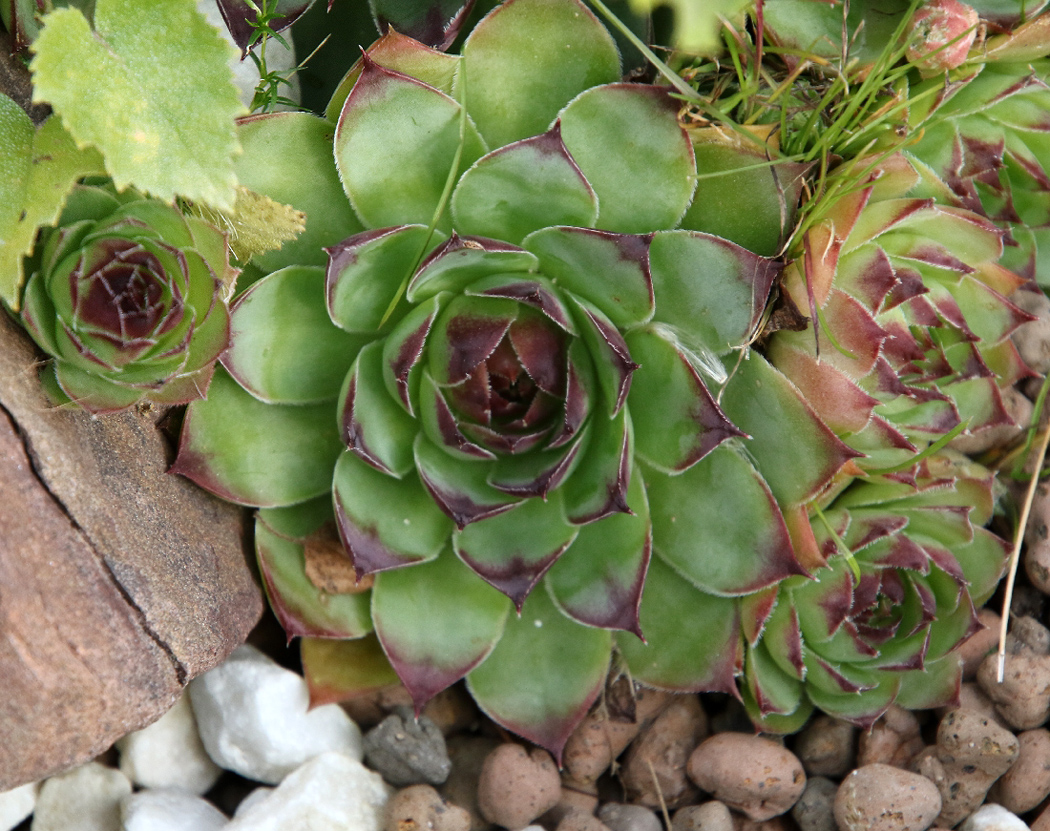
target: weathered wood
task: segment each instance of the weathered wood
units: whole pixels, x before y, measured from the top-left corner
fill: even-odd
[[[149,410],[96,418],[73,408],[53,408],[43,395],[37,379],[38,357],[22,331],[0,312],[0,791],[88,760],[125,733],[154,721],[172,704],[188,680],[214,666],[243,641],[262,613],[261,596],[247,562],[245,513],[214,499],[179,477],[166,474],[170,451]]]

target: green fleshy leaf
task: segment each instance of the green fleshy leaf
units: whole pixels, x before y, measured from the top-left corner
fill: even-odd
[[[373,591],[372,612],[378,636],[388,657],[419,708],[434,695],[467,674],[486,658],[502,634],[510,607],[508,599],[478,578],[449,549],[436,559],[421,565],[385,572],[377,576]]]
[[[484,447],[472,441],[460,428],[459,422],[449,406],[443,390],[434,380],[428,370],[424,369],[421,374],[418,396],[419,419],[424,436],[435,446],[455,459],[466,462],[495,459],[495,455]]]
[[[679,102],[668,94],[666,89],[635,84],[611,84],[586,91],[573,100],[560,114],[564,143],[597,195],[599,204],[598,228],[619,233],[644,233],[676,227],[683,216],[694,194],[696,169],[692,145],[677,120]]]
[[[566,514],[571,522],[582,524],[593,522],[609,515],[627,511],[627,492],[632,473],[632,463],[634,442],[632,425],[626,408],[622,408],[613,418],[593,417],[589,423],[589,437],[569,485],[565,490]]]
[[[528,499],[508,511],[471,524],[456,533],[453,538],[456,553],[485,580],[510,597],[519,610],[540,579],[575,539],[579,529],[565,522],[560,491],[555,491],[546,501],[538,498]]]
[[[824,425],[790,382],[759,355],[752,352],[747,360],[742,361],[724,391],[721,403],[724,411],[733,423],[752,437],[746,444],[748,452],[756,459],[758,468],[779,503],[794,505],[809,501],[822,490],[845,463],[858,455],[844,444]]]
[[[636,451],[638,456],[664,473],[682,472],[693,465],[725,440],[744,435],[731,424],[718,407],[697,371],[676,345],[649,328],[635,330],[627,335],[626,341],[633,360],[640,364],[640,369],[632,375],[632,385],[627,399],[636,433]]]
[[[32,166],[32,150],[35,132],[32,121],[22,108],[6,95],[0,94],[0,147],[4,147],[0,159],[0,228],[0,247],[5,246],[11,238],[18,223]]]
[[[530,596],[519,617],[507,619],[503,636],[487,659],[467,676],[468,688],[481,709],[502,726],[551,751],[559,763],[565,742],[602,691],[609,665],[611,640],[609,631],[582,627],[560,614],[544,591],[537,591]]]
[[[251,116],[238,122],[238,135],[244,151],[235,161],[235,171],[241,185],[306,213],[306,228],[297,238],[286,243],[278,250],[256,255],[253,261],[266,272],[275,271],[288,265],[325,265],[326,259],[323,248],[338,243],[346,237],[365,229],[346,200],[332,153],[334,125],[310,114],[283,112]]]
[[[547,573],[546,584],[557,606],[570,617],[586,626],[629,631],[643,638],[638,619],[638,611],[651,552],[651,526],[645,488],[640,471],[634,470],[627,496],[627,504],[633,513],[620,513],[583,526],[570,548]]]
[[[569,292],[593,303],[619,328],[623,329],[650,321],[654,310],[653,289],[649,266],[649,239],[643,236],[611,234],[584,228],[549,227],[529,235],[522,245],[538,257],[542,273]]]
[[[803,685],[794,675],[783,673],[771,656],[765,641],[761,641],[754,646],[748,649],[745,664],[745,675],[747,688],[760,714],[766,716],[770,714],[789,715],[798,709],[802,700]]]
[[[419,430],[419,425],[390,394],[383,379],[383,341],[375,341],[362,348],[346,377],[339,399],[338,419],[343,440],[352,451],[375,467],[397,478],[402,478],[414,468],[412,443]]]
[[[799,732],[806,724],[814,711],[813,705],[805,696],[800,700],[798,708],[792,712],[786,714],[770,713],[763,715],[749,688],[745,686],[740,691],[741,698],[748,715],[755,726],[755,729],[768,734],[790,735]]]
[[[183,425],[178,456],[170,471],[185,476],[212,493],[237,504],[270,507],[297,504],[327,493],[331,490],[332,472],[342,447],[330,404],[293,406],[264,404],[240,387],[225,371],[218,369],[209,388],[207,399],[190,404]]]
[[[765,148],[758,144],[746,145],[734,134],[727,140],[719,127],[709,131],[716,140],[706,140],[693,133],[698,177],[697,188],[691,205],[682,221],[682,226],[725,238],[763,256],[776,257],[794,227],[800,191],[806,166],[792,162],[767,160]],[[740,199],[739,194],[748,194],[748,199]]]
[[[452,196],[451,207],[455,226],[460,232],[498,239],[518,244],[531,232],[551,225],[592,226],[598,217],[598,204],[595,194],[561,141],[560,128],[557,124],[550,132],[500,148],[485,156],[463,175]]]
[[[242,386],[263,402],[287,404],[306,404],[335,399],[357,352],[371,336],[349,334],[333,325],[325,305],[325,272],[317,266],[289,266],[255,283],[239,299],[232,312],[232,342],[222,360],[225,367]]]
[[[55,367],[57,382],[66,396],[84,409],[97,414],[113,413],[126,409],[141,400],[144,394],[144,389],[124,385],[110,380],[94,372],[86,371],[65,361],[57,360]],[[199,397],[203,398],[203,391]]]
[[[732,692],[736,689],[734,677],[742,645],[737,611],[734,600],[718,597],[698,590],[679,576],[657,556],[650,563],[642,598],[639,622],[647,643],[641,642],[635,635],[624,632],[615,633],[616,643],[628,666],[633,680],[661,689],[677,692]],[[651,509],[657,505],[650,499]]]
[[[59,118],[53,116],[33,134],[31,157],[25,178],[10,202],[0,201],[9,213],[0,222],[0,298],[16,311],[20,308],[19,290],[23,282],[23,257],[32,251],[38,227],[56,222],[68,197],[80,177],[104,174],[102,156],[94,149],[79,150]],[[14,167],[19,165],[20,121],[16,115],[8,113],[4,156]],[[12,179],[6,185],[17,185],[18,170],[11,169]]]
[[[515,246],[492,240],[485,240],[461,237],[454,233],[448,241],[434,250],[421,265],[409,284],[406,297],[412,302],[417,303],[444,291],[460,294],[475,281],[504,274],[522,276],[537,269],[538,261],[534,255]]]
[[[244,111],[227,63],[232,49],[189,0],[156,0],[147,5],[116,0],[96,0],[93,31],[79,9],[63,8],[50,12],[33,49],[34,100],[50,102],[80,146],[92,144],[105,154],[107,168],[119,190],[131,184],[166,201],[178,195],[225,210],[233,208],[236,181],[232,158],[239,148],[232,118]]]
[[[454,76],[461,58],[431,48],[391,28],[367,50],[368,56],[380,66],[413,77],[451,96]],[[358,60],[339,83],[325,110],[325,116],[328,121],[336,123],[347,98],[361,73],[362,61]]]
[[[579,0],[509,0],[496,8],[474,28],[463,47],[462,78],[457,79],[457,93],[491,147],[499,147],[546,131],[560,109],[578,94],[594,86],[618,80],[621,73],[618,51],[611,37],[591,11]]]
[[[386,657],[376,636],[372,634],[356,640],[339,640],[305,637],[300,641],[300,651],[303,673],[310,691],[310,702],[313,707],[349,700],[398,683],[398,676]]]
[[[962,679],[962,660],[957,654],[951,653],[938,660],[925,662],[922,672],[905,672],[901,674],[899,691],[895,703],[899,706],[908,710],[919,710],[958,706],[957,702]]]
[[[431,236],[427,226],[411,225],[353,236],[328,250],[330,259],[327,274],[327,300],[329,313],[335,324],[348,331],[377,332],[387,316],[397,319],[402,315],[390,315],[392,304],[418,264],[418,260]]]
[[[829,715],[848,721],[865,729],[869,728],[889,707],[896,699],[901,683],[901,673],[886,672],[882,674],[876,686],[872,689],[859,692],[843,692],[833,693],[827,692],[811,683],[807,685],[806,692],[815,705]]]
[[[258,511],[258,516],[271,531],[284,538],[302,540],[316,531],[326,522],[333,519],[332,501],[329,494],[310,501],[280,508],[265,508]]]
[[[721,354],[748,341],[763,312],[771,286],[780,268],[777,264],[717,237],[690,231],[673,231],[655,234],[650,246],[650,264],[656,308],[654,319],[670,326],[685,344],[697,351],[709,350]]]
[[[669,476],[654,471],[646,473],[653,524],[654,549],[663,559],[697,587],[718,594],[745,594],[772,585],[789,576],[804,573],[794,553],[788,531],[778,506],[766,484],[744,456],[732,446],[719,447],[681,475]]]
[[[415,437],[414,448],[415,464],[425,486],[445,513],[461,528],[471,523],[503,512],[518,502],[518,498],[495,489],[486,481],[492,466],[483,460],[468,460],[455,458],[426,438],[422,433]]]
[[[394,328],[383,341],[383,376],[388,392],[411,415],[415,415],[415,401],[418,396],[419,379],[422,372],[421,360],[426,339],[447,295],[436,295],[412,309]]]
[[[416,223],[430,225],[441,203],[450,173],[459,153],[459,171],[465,170],[486,151],[473,123],[463,119],[460,105],[448,96],[416,80],[389,71],[366,59],[362,74],[343,109],[335,135],[335,160],[347,195],[364,224],[371,228]],[[447,232],[451,225],[446,212],[437,226]]]
[[[435,559],[446,544],[453,529],[452,522],[444,515],[416,477],[409,477],[399,480],[376,470],[351,452],[346,450],[340,457],[336,466],[333,484],[337,517],[342,538],[359,574],[366,574]]]
[[[330,593],[314,585],[305,574],[304,543],[280,536],[268,527],[261,515],[255,525],[256,552],[260,571],[271,607],[289,638],[300,636],[334,638],[359,638],[371,632],[373,628],[370,612],[370,598],[367,591],[358,593]]]
[[[1004,571],[1008,555],[1005,542],[998,536],[983,528],[974,528],[974,540],[968,544],[954,546],[952,552],[958,561],[969,583],[968,591],[977,607],[983,605],[994,591]]]

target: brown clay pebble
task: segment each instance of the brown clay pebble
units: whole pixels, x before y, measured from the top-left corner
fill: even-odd
[[[486,758],[482,766],[478,784],[478,806],[483,817],[493,823],[514,831],[523,828],[558,803],[561,793],[561,781],[556,764],[548,752],[537,748],[530,752],[523,746],[513,743],[505,743],[495,748]]]
[[[1050,657],[1026,653],[1006,655],[1004,679],[1000,685],[997,680],[998,656],[993,653],[985,658],[978,672],[978,681],[985,693],[992,699],[1003,718],[1015,729],[1028,730],[1042,726],[1050,717]]]
[[[808,779],[804,792],[791,811],[792,816],[802,831],[836,831],[833,807],[838,787],[836,783],[824,776],[816,776]]]
[[[584,811],[569,811],[555,827],[555,831],[609,831],[608,827],[592,814]]]
[[[661,831],[662,825],[660,821],[652,811],[641,806],[616,803],[607,803],[598,810],[598,818],[612,831]]]
[[[625,755],[620,773],[620,777],[631,802],[653,808],[665,806],[673,809],[695,799],[696,791],[686,774],[686,763],[691,753],[708,732],[707,718],[696,695],[683,695],[676,698],[632,743]]]
[[[724,803],[715,800],[698,805],[686,806],[676,811],[672,818],[671,831],[733,831],[733,822],[730,810]]]
[[[997,803],[1015,814],[1025,813],[1037,807],[1050,793],[1050,732],[1045,729],[1037,729],[1020,733],[1017,737],[1019,746],[1019,756],[1010,768],[995,784],[989,794],[989,801]]]
[[[795,755],[778,743],[762,737],[740,733],[720,733],[705,740],[690,756],[687,768],[689,777],[702,789],[727,805],[755,820],[766,820],[789,811],[804,790],[806,779],[801,763]]]
[[[808,776],[821,775],[838,777],[844,775],[853,765],[857,729],[847,722],[822,714],[814,718],[796,738],[794,748]]]
[[[925,747],[920,733],[921,727],[914,714],[893,704],[887,711],[868,731],[861,732],[858,744],[857,767],[878,763],[902,767],[906,767],[911,758]]]
[[[978,611],[978,619],[984,627],[958,647],[956,654],[963,660],[963,680],[973,680],[976,676],[981,663],[989,653],[997,649],[1001,620],[1000,616],[990,609],[983,608]]]
[[[398,791],[389,803],[385,831],[469,831],[471,822],[469,813],[465,809],[446,803],[434,788],[428,785],[414,785]]]
[[[936,786],[923,776],[883,764],[871,764],[854,770],[840,785],[834,802],[834,815],[840,831],[923,831],[933,824],[941,810],[941,796]]]

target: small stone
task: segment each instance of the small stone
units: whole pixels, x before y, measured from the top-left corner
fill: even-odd
[[[989,794],[989,800],[1016,814],[1022,814],[1034,809],[1050,794],[1050,731],[1041,728],[1020,733],[1017,737],[1019,748],[1018,758],[1009,769],[993,786]]]
[[[364,736],[363,746],[366,764],[382,775],[386,781],[395,786],[405,786],[419,784],[441,785],[448,777],[451,766],[443,736],[439,728],[426,716],[422,716],[417,720],[409,708],[399,708],[396,712],[387,717]]]
[[[334,751],[357,760],[362,758],[361,732],[341,708],[334,704],[309,709],[309,691],[303,677],[282,667],[254,647],[246,645],[238,648],[224,663],[194,680],[188,688],[203,743],[209,755],[218,765],[250,779],[268,784],[276,784],[306,761],[326,751]]]
[[[69,772],[47,779],[41,787],[36,804],[31,827],[32,831],[121,831],[120,801],[131,793],[132,785],[126,776],[118,770],[91,762]]]
[[[963,708],[976,711],[1005,729],[1009,729],[1009,726],[992,701],[977,682],[963,682],[960,686],[958,707],[946,707],[937,711],[937,716],[942,717],[953,710]]]
[[[608,827],[592,814],[584,811],[570,811],[559,821],[555,827],[555,831],[609,831]]]
[[[563,773],[561,790],[558,801],[554,806],[538,818],[537,824],[541,824],[546,828],[557,827],[570,813],[581,813],[594,816],[598,806],[597,785],[581,785],[567,780]]]
[[[799,758],[807,775],[842,776],[853,766],[855,751],[857,729],[852,725],[840,719],[821,714],[812,719],[809,723],[795,739],[794,752]]]
[[[823,776],[816,776],[808,778],[805,790],[791,810],[791,814],[802,831],[837,831],[834,815],[834,803],[838,787],[836,783]]]
[[[120,770],[137,785],[144,788],[177,788],[196,795],[204,795],[215,783],[223,772],[208,755],[201,740],[189,696],[183,694],[168,712],[146,728],[129,734],[117,742],[116,746],[120,753]]]
[[[872,764],[854,770],[839,787],[834,804],[834,815],[840,831],[921,831],[931,826],[941,810],[941,796],[936,786],[923,776],[883,764]]]
[[[958,831],[1029,831],[1029,826],[1017,816],[998,804],[990,803],[980,808],[963,822]]]
[[[669,693],[641,688],[634,692],[634,719],[618,718],[611,715],[607,707],[598,706],[589,713],[567,740],[562,756],[565,771],[574,781],[582,783],[593,783],[607,770],[615,759],[621,754],[647,723],[652,721],[675,697]]]
[[[1016,387],[1010,387],[1002,391],[1001,397],[1004,407],[1012,422],[986,428],[974,433],[957,437],[949,443],[949,447],[969,455],[977,456],[993,448],[1008,444],[1019,438],[1030,422],[1034,408],[1032,403]]]
[[[687,769],[690,777],[701,789],[752,819],[763,821],[787,812],[799,798],[805,787],[806,777],[801,764],[796,756],[777,742],[758,736],[740,733],[719,733],[705,740],[690,756]]]
[[[397,792],[389,803],[385,831],[470,831],[470,814],[464,809],[447,803],[432,786],[419,784],[407,787]]]
[[[171,788],[159,788],[146,790],[126,796],[121,803],[122,831],[219,831],[227,826],[228,818],[212,804],[189,792]]]
[[[447,801],[467,810],[471,818],[471,831],[487,831],[492,824],[482,816],[478,805],[477,788],[483,763],[488,756],[500,743],[495,739],[486,737],[461,736],[450,738],[447,746],[452,765],[450,775],[439,791]]]
[[[260,786],[250,791],[240,802],[237,806],[233,814],[234,818],[240,817],[245,813],[250,810],[274,791],[274,787]]]
[[[11,831],[33,812],[40,787],[40,783],[28,783],[13,789],[0,793],[0,831]]]
[[[963,661],[963,679],[969,681],[976,678],[979,667],[987,655],[997,649],[1001,619],[999,615],[987,608],[982,608],[977,613],[978,619],[984,628],[973,635],[957,648],[956,653]]]
[[[1025,311],[1036,316],[1036,320],[1025,323],[1017,328],[1011,337],[1019,353],[1026,364],[1039,374],[1046,374],[1050,369],[1050,300],[1040,291],[1021,289],[1010,295],[1010,301]]]
[[[860,733],[858,744],[857,766],[861,767],[866,765],[880,763],[904,768],[912,758],[923,749],[924,745],[921,735],[921,726],[913,713],[893,704],[869,731]]]
[[[718,800],[712,800],[698,805],[688,806],[678,809],[672,817],[671,831],[733,831],[733,819],[728,806]]]
[[[1006,655],[1004,679],[1001,684],[997,681],[998,656],[992,653],[985,659],[978,672],[978,683],[995,704],[997,709],[1009,725],[1019,730],[1033,729],[1044,725],[1050,717],[1050,657],[1022,653]]]
[[[621,781],[631,802],[652,808],[661,807],[675,808],[695,799],[696,790],[686,775],[686,766],[689,756],[699,743],[709,733],[707,718],[696,695],[683,695],[675,698],[632,742],[626,753],[619,772]]]
[[[529,752],[523,746],[513,743],[504,743],[495,748],[486,758],[482,766],[477,786],[478,804],[482,816],[489,821],[513,831],[523,828],[555,805],[560,797],[561,783],[557,767],[549,753],[537,748]]]
[[[389,789],[380,776],[366,768],[354,758],[337,752],[325,752],[316,756],[291,773],[268,795],[234,818],[223,831],[290,831],[294,829],[309,829],[313,831],[382,831],[389,794]]]
[[[1030,615],[1026,615],[1014,619],[1010,628],[1010,638],[1017,643],[1018,651],[1026,649],[1037,655],[1050,655],[1050,630]]]
[[[614,803],[606,803],[599,808],[598,817],[611,831],[662,831],[662,825],[655,813],[647,808],[637,805]]]

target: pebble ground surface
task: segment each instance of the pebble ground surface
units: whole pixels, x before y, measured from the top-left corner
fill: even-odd
[[[1022,569],[1012,604],[1004,681],[995,678],[1002,588],[979,614],[986,627],[959,649],[964,671],[959,707],[936,712],[892,708],[867,731],[819,713],[793,737],[757,736],[738,702],[723,694],[677,695],[636,688],[617,678],[568,740],[560,769],[550,754],[504,732],[479,712],[460,684],[437,695],[416,721],[404,687],[388,687],[367,698],[310,709],[308,691],[275,620],[268,615],[249,641],[220,666],[191,682],[188,691],[166,715],[87,765],[0,795],[0,831],[520,831],[979,831],[1050,830],[1050,486],[1040,486],[1028,525]],[[1021,354],[1037,373],[1050,373],[1050,299],[1032,294],[1013,298],[1040,318],[1014,336]],[[1007,403],[1019,423],[1027,424],[1040,382],[1031,378]],[[1020,426],[1012,435],[996,434],[984,448],[969,441],[966,451],[976,455],[1018,441]]]

